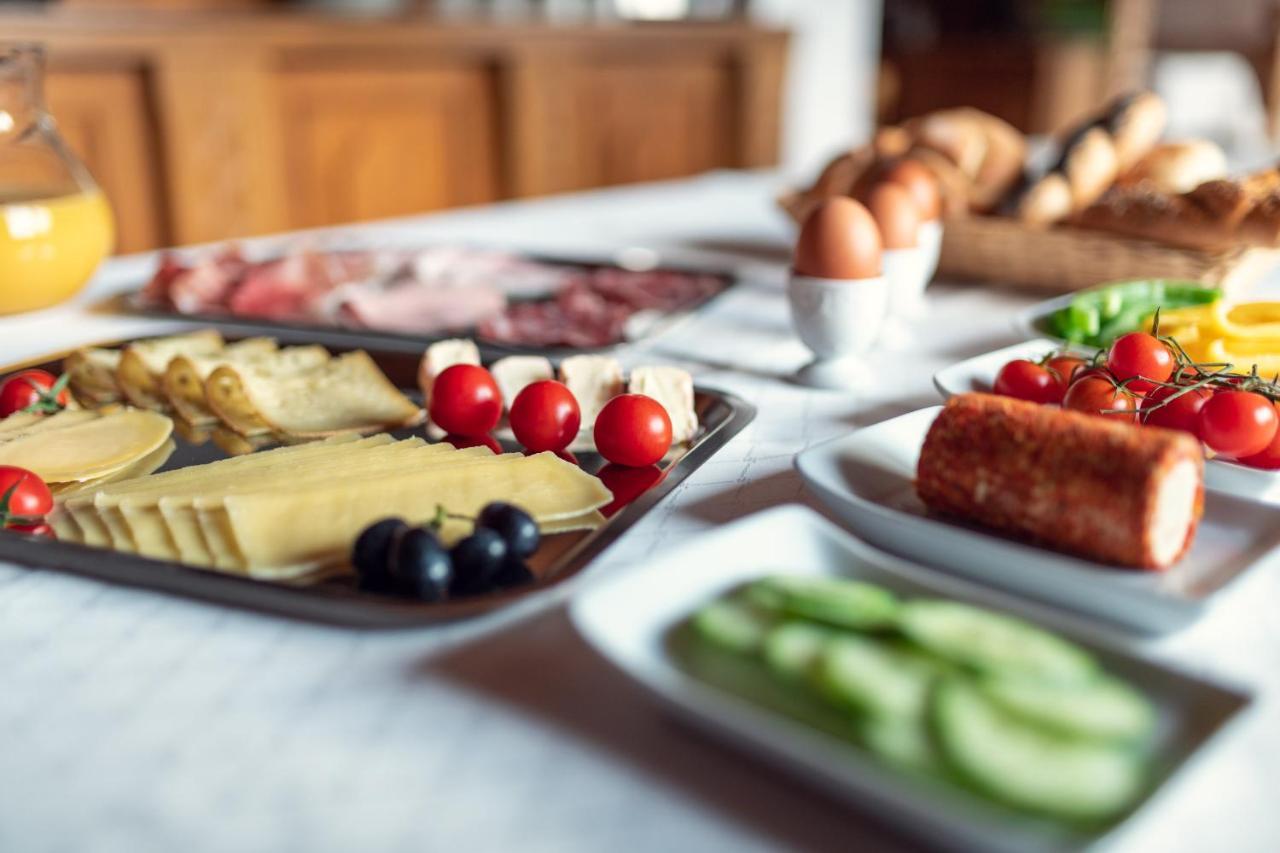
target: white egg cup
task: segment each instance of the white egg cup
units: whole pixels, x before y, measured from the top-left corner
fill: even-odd
[[[888,314],[890,285],[886,277],[850,280],[818,278],[793,273],[788,284],[788,294],[793,326],[803,343],[814,353],[815,359],[797,373],[796,380],[802,384],[820,388],[847,389],[862,385],[870,376],[870,369],[860,358],[873,347],[879,338]]]
[[[882,335],[882,341],[886,346],[896,349],[910,345],[913,341],[911,321],[920,317],[924,312],[924,292],[931,276],[930,266],[937,261],[924,245],[913,248],[884,250],[882,257],[884,276],[888,282],[888,317]]]
[[[943,226],[941,218],[922,222],[918,231],[918,238],[919,248],[926,254],[929,259],[926,265],[927,271],[925,278],[926,284],[932,280],[936,273],[938,267],[943,238]]]

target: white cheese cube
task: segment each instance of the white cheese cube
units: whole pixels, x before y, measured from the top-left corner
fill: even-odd
[[[565,358],[560,365],[560,379],[574,395],[580,407],[582,429],[587,430],[593,428],[596,417],[607,402],[623,391],[623,376],[620,364],[613,357],[600,355],[578,355]]]
[[[423,394],[424,402],[429,404],[431,389],[436,377],[447,368],[456,364],[466,364],[481,365],[479,350],[471,339],[444,339],[428,346],[420,363],[418,375],[418,382]]]
[[[509,410],[515,398],[525,387],[536,382],[554,378],[553,368],[548,358],[532,355],[517,355],[500,358],[491,365],[491,372],[502,394],[505,408]]]
[[[683,443],[693,438],[698,428],[698,420],[694,405],[693,379],[689,372],[678,367],[664,366],[636,367],[631,373],[628,389],[629,393],[646,395],[660,403],[666,410],[671,420],[674,443]]]

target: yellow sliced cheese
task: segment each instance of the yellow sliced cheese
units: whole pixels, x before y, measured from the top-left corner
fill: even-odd
[[[237,431],[246,434],[265,428],[271,431],[294,436],[323,436],[345,431],[365,431],[411,425],[422,420],[422,410],[388,380],[369,355],[363,351],[353,351],[342,355],[315,369],[284,377],[263,374],[249,366],[224,365],[212,372],[206,385],[206,393],[210,406],[224,422]]]
[[[7,433],[27,427],[43,419],[45,415],[29,412],[16,412],[0,420],[0,440]]]
[[[222,364],[256,360],[276,352],[276,342],[270,338],[250,338],[227,346],[217,354],[210,355],[180,354],[173,357],[166,366],[161,377],[161,389],[170,407],[190,424],[201,424],[217,422],[217,418],[209,409],[205,400],[204,383],[209,373]]]
[[[225,344],[218,330],[206,329],[184,334],[135,342],[123,348],[116,370],[116,381],[122,393],[135,406],[152,409],[163,409],[168,405],[161,385],[161,379],[170,360],[177,355],[207,355],[221,351]]]
[[[607,519],[597,508],[586,513],[568,518],[543,522],[539,523],[540,532],[544,535],[550,535],[561,533],[596,529],[604,525]]]
[[[249,568],[276,566],[323,565],[342,559],[355,536],[369,523],[394,513],[418,524],[429,519],[441,503],[453,512],[473,516],[487,503],[501,499],[522,507],[541,523],[580,516],[609,502],[613,496],[597,478],[548,452],[487,464],[480,462],[356,479],[346,483],[279,494],[228,495],[223,505],[237,550]]]
[[[164,465],[177,446],[171,437],[160,447],[137,462],[117,472],[92,480],[79,483],[59,483],[49,486],[54,497],[68,498],[80,493],[101,488],[113,482],[149,475]]]
[[[89,480],[118,471],[140,460],[164,444],[172,430],[172,422],[166,417],[148,411],[128,410],[57,429],[36,432],[0,444],[0,464],[20,466],[31,470],[47,482],[77,482]]]
[[[49,415],[34,415],[34,420],[25,420],[13,428],[0,433],[0,444],[7,442],[80,424],[97,419],[102,416],[94,410],[76,409],[60,411]],[[14,415],[10,418],[15,418],[19,415]]]
[[[120,351],[115,349],[88,347],[79,349],[67,356],[63,363],[63,372],[68,374],[68,385],[74,395],[83,402],[94,405],[121,400],[121,392],[115,375],[120,361]]]

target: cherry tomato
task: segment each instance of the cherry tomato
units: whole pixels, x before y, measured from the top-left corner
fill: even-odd
[[[997,375],[993,387],[994,393],[1040,404],[1061,402],[1063,391],[1056,376],[1044,367],[1026,359],[1016,359],[1004,365]]]
[[[0,497],[12,490],[7,503],[0,503],[0,518],[7,522],[10,517],[35,518],[42,517],[53,509],[53,497],[46,484],[35,474],[29,470],[13,466],[0,466]]]
[[[1275,406],[1266,397],[1253,392],[1237,390],[1225,390],[1216,392],[1205,404],[1200,413],[1200,436],[1206,445],[1218,453],[1236,458],[1251,456],[1262,452],[1273,442],[1280,422]]]
[[[1143,423],[1152,426],[1182,430],[1199,437],[1200,413],[1206,402],[1213,396],[1213,392],[1207,388],[1189,390],[1168,386],[1157,386],[1147,396],[1143,414]],[[1150,408],[1158,404],[1163,404],[1156,408]]]
[[[458,449],[465,449],[475,447],[486,447],[496,455],[503,453],[501,445],[492,435],[486,434],[479,436],[464,436],[449,434],[444,437],[443,441]]]
[[[468,364],[456,364],[447,368],[436,377],[431,391],[429,413],[431,421],[448,433],[468,437],[478,437],[489,433],[497,424],[502,414],[503,402],[499,388],[489,371],[480,366]]]
[[[0,388],[0,417],[5,417],[31,407],[35,410],[51,412],[66,406],[69,401],[69,394],[65,387],[65,383],[46,371],[37,369],[29,369],[12,375],[6,378]],[[51,390],[58,386],[56,393]]]
[[[581,423],[581,412],[573,393],[563,384],[554,380],[541,380],[528,385],[518,393],[509,410],[509,421],[516,439],[528,450],[534,452],[564,450],[577,436]]]
[[[1077,372],[1088,368],[1088,363],[1084,358],[1072,355],[1063,354],[1050,357],[1045,363],[1045,368],[1055,375],[1064,396],[1071,383],[1076,377]]]
[[[1237,459],[1240,463],[1254,467],[1273,470],[1280,469],[1280,430],[1277,430],[1276,436],[1272,440],[1270,444],[1260,452]]]
[[[611,399],[598,414],[594,428],[594,438],[597,449],[606,460],[621,465],[640,467],[651,465],[662,459],[672,444],[672,425],[666,410],[655,399],[639,394],[622,394]]]
[[[1063,400],[1064,408],[1137,423],[1140,396],[1118,386],[1103,375],[1088,375],[1072,383]]]
[[[601,513],[608,519],[661,481],[666,473],[656,465],[640,467],[630,467],[609,463],[597,472],[597,476],[613,495],[613,500],[606,506],[601,509]]]
[[[1153,335],[1143,332],[1131,332],[1116,339],[1109,349],[1106,365],[1117,380],[1134,379],[1126,385],[1133,390],[1145,392],[1156,386],[1152,383],[1167,382],[1176,367],[1175,358],[1168,346]]]
[[[36,537],[40,537],[53,539],[57,538],[53,528],[48,524],[44,522],[40,522],[36,524],[26,525],[17,524],[12,525],[7,529],[20,533]]]

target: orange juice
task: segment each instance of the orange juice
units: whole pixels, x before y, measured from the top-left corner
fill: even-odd
[[[83,288],[114,243],[114,219],[102,191],[94,189],[83,193],[48,198],[8,199],[0,194],[0,314],[16,313],[47,307],[68,299]]]

